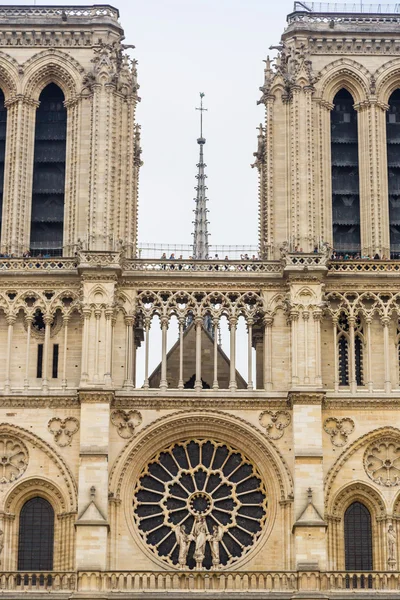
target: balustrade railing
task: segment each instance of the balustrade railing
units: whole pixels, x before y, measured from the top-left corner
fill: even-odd
[[[99,4],[98,5],[84,6],[65,5],[61,6],[26,6],[10,5],[0,7],[0,19],[9,19],[15,17],[38,17],[55,18],[60,19],[63,15],[68,17],[77,18],[82,18],[83,22],[87,22],[87,18],[98,18],[107,17],[117,21],[119,17],[119,11],[111,6]]]
[[[128,271],[159,272],[172,271],[176,274],[190,272],[203,272],[207,273],[211,272],[230,273],[280,273],[283,267],[279,261],[275,261],[243,260],[239,261],[225,260],[207,260],[203,261],[195,260],[141,259],[123,260],[123,270]]]
[[[77,592],[98,594],[103,596],[108,593],[156,592],[167,596],[174,591],[208,592],[239,593],[252,592],[265,593],[266,597],[276,592],[277,594],[297,592],[350,592],[353,597],[359,592],[362,597],[366,593],[385,592],[386,597],[398,597],[400,589],[400,572],[367,572],[271,571],[153,571],[88,571],[71,572],[0,572],[0,595],[4,592],[12,592],[14,597],[31,592],[54,593]]]
[[[367,260],[357,259],[355,260],[333,260],[328,263],[328,268],[329,272],[334,273],[400,273],[400,260],[372,260],[374,259]]]

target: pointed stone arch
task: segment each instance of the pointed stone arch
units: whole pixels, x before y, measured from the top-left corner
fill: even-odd
[[[38,101],[41,92],[49,83],[54,83],[60,87],[63,92],[66,102],[73,102],[77,97],[81,90],[81,81],[84,70],[78,62],[66,53],[58,50],[40,52],[32,57],[23,65],[24,75],[22,85],[22,93],[34,101]]]
[[[376,89],[376,94],[380,102],[385,105],[388,105],[391,94],[397,89],[400,88],[400,58],[395,58],[383,64],[374,74]]]
[[[345,89],[352,95],[355,104],[365,101],[369,94],[371,74],[364,66],[357,62],[352,60],[343,58],[333,62],[326,66],[320,73],[320,80],[317,87],[316,96],[328,103],[332,104],[335,96],[340,89]]]

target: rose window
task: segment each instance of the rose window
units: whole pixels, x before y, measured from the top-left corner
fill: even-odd
[[[197,440],[175,444],[157,454],[143,470],[135,487],[133,505],[134,518],[142,537],[153,552],[170,564],[183,568],[218,568],[232,564],[248,552],[261,534],[267,514],[267,497],[265,487],[257,470],[242,453],[224,444],[209,440]]]
[[[371,479],[377,483],[384,486],[389,487],[395,486],[400,484],[400,444],[392,440],[381,440],[369,446],[364,456],[364,463],[366,472]]]
[[[0,484],[11,483],[20,477],[25,471],[28,465],[28,451],[25,445],[16,438],[3,436],[5,437],[0,437]]]

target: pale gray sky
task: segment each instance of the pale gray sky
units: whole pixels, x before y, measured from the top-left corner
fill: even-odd
[[[274,1],[270,0],[114,0],[111,4],[120,10],[121,22],[126,34],[126,42],[136,45],[134,53],[139,62],[138,70],[141,100],[136,117],[142,126],[143,166],[140,179],[139,210],[139,241],[191,244],[193,202],[198,148],[196,141],[199,132],[198,93],[205,92],[205,105],[209,110],[205,117],[205,157],[207,165],[211,244],[258,244],[258,211],[257,172],[249,167],[257,144],[256,126],[264,119],[263,107],[255,105],[261,94],[258,88],[262,85],[264,62],[270,45],[278,43],[286,21],[286,15],[293,9],[293,0]],[[62,2],[37,0],[37,4],[92,4],[86,1]],[[15,4],[33,4],[20,0]]]

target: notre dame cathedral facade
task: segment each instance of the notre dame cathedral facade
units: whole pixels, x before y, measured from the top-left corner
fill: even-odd
[[[0,6],[0,413],[0,593],[1,597],[119,598],[292,598],[399,597],[400,583],[400,51],[398,9],[296,2],[273,62],[267,58],[260,102],[265,108],[265,122],[260,126],[254,166],[259,176],[260,260],[144,260],[137,255],[138,180],[141,163],[140,130],[135,117],[138,95],[136,65],[127,52],[117,10],[109,6]],[[229,358],[222,350],[217,332],[222,318],[229,323]],[[248,373],[238,373],[235,360],[239,342],[248,354]],[[178,322],[179,338],[171,340],[171,320]],[[138,379],[138,353],[143,357],[144,378]],[[238,322],[245,321],[246,341],[238,336]],[[159,367],[150,373],[150,358],[159,355]],[[198,198],[202,199],[202,159]]]

